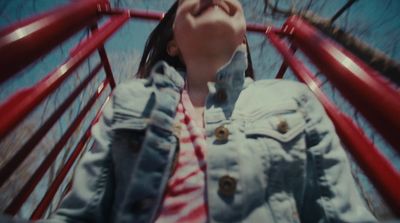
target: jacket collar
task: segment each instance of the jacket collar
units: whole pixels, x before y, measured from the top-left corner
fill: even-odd
[[[246,47],[243,45],[237,48],[228,62],[217,71],[216,81],[208,83],[209,95],[215,95],[217,91],[224,91],[227,97],[226,106],[233,105],[241,91],[248,86],[251,82],[253,82],[251,78],[245,78],[245,72],[248,66],[247,61],[247,54]]]
[[[244,83],[245,75],[245,69],[246,71],[248,65],[247,62],[247,55],[246,48],[244,45],[240,45],[235,51],[232,56],[230,60],[217,71],[216,78],[216,85],[223,85],[229,87],[229,88],[234,87],[238,87],[242,88]]]
[[[247,54],[245,46],[241,45],[235,51],[232,56],[230,60],[217,71],[216,78],[216,82],[209,82],[208,85],[210,93],[215,93],[215,91],[221,88],[225,90],[230,94],[242,90],[246,86],[249,81],[245,81],[245,71],[248,65],[247,62]],[[170,80],[175,86],[178,90],[182,90],[184,86],[186,76],[186,72],[179,72],[175,70],[172,66],[169,66],[165,61],[159,61],[153,68],[150,75],[150,79],[154,81],[158,79],[163,76]]]

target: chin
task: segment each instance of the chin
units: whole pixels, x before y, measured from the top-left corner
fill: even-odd
[[[191,34],[195,38],[202,40],[211,40],[225,42],[233,42],[237,44],[243,41],[244,36],[246,31],[245,28],[245,24],[239,24],[236,22],[225,19],[227,18],[213,17],[203,19],[195,22],[197,23],[192,27]]]
[[[207,16],[205,15],[199,18],[195,19],[192,20],[192,27],[193,31],[200,30],[203,32],[213,32],[234,33],[232,34],[239,33],[244,33],[246,29],[246,25],[244,19],[242,19],[235,17],[230,17],[227,15],[223,13],[213,13],[215,14],[210,14]]]
[[[190,49],[188,53],[189,54],[204,55],[208,55],[213,57],[217,56],[229,55],[233,53],[234,51],[242,42],[237,41],[236,39],[230,38],[225,38],[215,35],[209,35],[208,37],[200,36],[198,38],[196,42],[196,43],[191,44],[192,47]]]
[[[186,51],[187,54],[194,54],[198,53],[203,54],[214,54],[232,52],[242,43],[246,30],[245,20],[240,17],[228,17],[227,15],[220,13],[214,13],[216,14],[209,13],[208,15],[196,18],[189,16],[182,19],[179,26],[175,27],[174,34],[177,41],[182,51]]]

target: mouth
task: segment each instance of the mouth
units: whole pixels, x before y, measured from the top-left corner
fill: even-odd
[[[208,4],[206,4],[200,5],[200,6],[199,10],[195,13],[194,14],[195,17],[199,16],[205,12],[206,11],[210,9],[218,9],[224,11],[226,14],[231,16],[232,13],[231,12],[230,8],[226,3],[222,3],[222,1],[220,1],[216,3],[212,2]]]

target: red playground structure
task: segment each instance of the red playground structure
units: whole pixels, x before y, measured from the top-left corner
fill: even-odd
[[[38,105],[63,84],[68,77],[93,54],[97,51],[101,60],[49,117],[43,124],[27,141],[0,169],[0,188],[4,185],[64,112],[78,97],[82,92],[103,68],[107,76],[74,120],[69,125],[66,131],[34,173],[19,191],[3,212],[7,214],[16,215],[60,153],[69,139],[108,87],[112,89],[116,86],[104,43],[126,23],[132,19],[159,20],[163,17],[164,13],[133,10],[113,9],[107,0],[89,0],[87,1],[72,1],[70,4],[31,18],[13,24],[0,31],[0,83],[3,83],[68,39],[79,31],[90,28],[92,34],[70,51],[69,58],[32,87],[22,89],[15,92],[0,104],[0,141],[6,138]],[[396,215],[400,215],[400,173],[354,122],[351,118],[338,109],[321,90],[321,82],[305,64],[304,62],[294,55],[294,49],[298,49],[325,75],[327,79],[394,149],[400,152],[400,118],[400,93],[381,77],[379,73],[337,43],[325,36],[314,27],[300,17],[291,16],[281,28],[252,24],[247,25],[248,32],[254,32],[265,36],[283,57],[283,62],[276,78],[282,78],[287,68],[291,69],[298,79],[308,85],[321,102],[332,120],[341,139],[348,151],[373,184]],[[74,164],[85,150],[91,137],[89,125],[79,142],[65,163],[59,169],[55,178],[31,214],[31,219],[43,218],[49,205],[59,190],[68,191],[71,184],[68,175]],[[102,112],[101,108],[91,123],[95,123]],[[104,18],[108,19],[101,26],[97,23]],[[60,184],[67,182],[68,187],[61,189]]]

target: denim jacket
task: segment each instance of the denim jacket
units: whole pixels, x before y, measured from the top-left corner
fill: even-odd
[[[246,66],[246,54],[238,49],[229,62],[218,71],[216,81],[208,84],[209,92],[205,106],[204,117],[207,147],[206,156],[207,167],[206,174],[207,198],[210,222],[288,223],[297,222],[375,222],[360,196],[352,177],[348,160],[332,125],[323,108],[306,86],[296,82],[281,80],[269,80],[253,81],[243,76]],[[179,139],[174,133],[174,117],[184,83],[183,75],[163,62],[159,62],[154,68],[149,79],[131,80],[118,86],[104,111],[101,120],[91,129],[97,145],[85,154],[74,175],[73,188],[49,222],[152,222],[156,219],[179,146]]]

